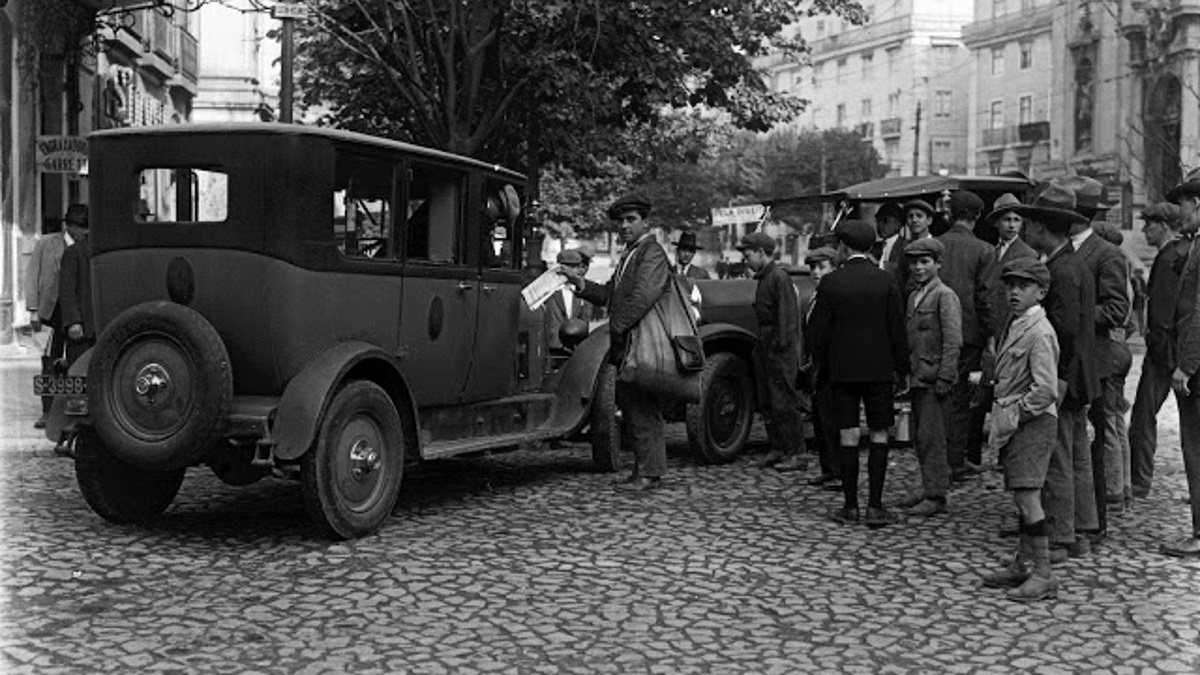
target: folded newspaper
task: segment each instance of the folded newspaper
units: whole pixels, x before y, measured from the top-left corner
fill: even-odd
[[[553,270],[548,270],[522,289],[522,295],[530,310],[537,310],[556,292],[568,283],[564,276]]]

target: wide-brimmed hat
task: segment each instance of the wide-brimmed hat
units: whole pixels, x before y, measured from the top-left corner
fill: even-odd
[[[924,211],[931,217],[936,216],[936,212],[931,204],[922,199],[912,199],[905,202],[902,206],[906,214],[911,209],[918,209]]]
[[[701,250],[703,248],[698,245],[696,234],[693,232],[682,232],[678,241],[674,244],[676,248],[681,249]]]
[[[1099,211],[1105,211],[1113,207],[1108,202],[1108,194],[1106,186],[1095,179],[1085,176],[1076,175],[1053,179],[1052,182],[1072,190],[1076,196],[1076,205],[1075,210],[1090,219]]]
[[[1021,201],[1013,193],[1004,193],[993,202],[993,209],[982,219],[982,224],[989,225],[997,220],[1005,214],[1012,211],[1014,206],[1020,205]]]
[[[1076,211],[1076,196],[1073,190],[1059,183],[1051,182],[1042,185],[1035,192],[1029,203],[1014,205],[1009,209],[1025,217],[1044,223],[1049,228],[1056,231],[1065,231],[1075,224],[1087,223],[1090,219]]]
[[[1180,197],[1185,197],[1200,196],[1200,167],[1189,172],[1182,182],[1169,190],[1165,196],[1166,200],[1173,203],[1177,203]]]

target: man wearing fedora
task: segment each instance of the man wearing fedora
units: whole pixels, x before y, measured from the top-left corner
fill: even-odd
[[[50,341],[42,360],[42,375],[49,375],[54,361],[64,356],[66,340],[66,334],[61,321],[62,312],[59,294],[62,255],[66,247],[74,242],[65,226],[87,218],[87,206],[80,204],[71,204],[58,230],[46,233],[39,238],[31,254],[26,274],[26,302],[30,315],[30,327],[35,332],[40,332],[43,323],[51,329]],[[43,414],[34,424],[35,428],[44,429],[47,415],[54,397],[42,397]]]
[[[996,313],[995,326],[999,329],[1006,325],[1011,313],[1009,305],[1005,299],[1006,291],[999,278],[1000,272],[1007,263],[1020,258],[1037,258],[1035,251],[1020,237],[1023,220],[1022,216],[1012,208],[1021,204],[1020,200],[1012,193],[1005,193],[996,199],[993,205],[993,210],[984,217],[981,224],[986,228],[995,228],[998,234],[998,242],[996,246],[996,259],[994,280],[995,296],[993,307]]]
[[[1091,452],[1088,446],[1087,419],[1088,404],[1100,393],[1100,383],[1094,360],[1095,290],[1093,276],[1070,243],[1069,232],[1073,225],[1085,222],[1085,218],[1075,211],[1075,193],[1068,188],[1051,183],[1040,187],[1028,205],[1013,205],[1012,211],[1025,218],[1025,235],[1030,245],[1039,253],[1045,255],[1050,282],[1043,304],[1057,336],[1060,350],[1057,372],[1060,389],[1056,438],[1042,490],[1042,500],[1054,562],[1063,562],[1071,552],[1079,554],[1086,538],[1076,535],[1079,522],[1094,522],[1094,512],[1089,507],[1094,501],[1091,485]],[[1078,520],[1081,509],[1084,520]]]
[[[676,270],[680,277],[686,280],[709,280],[711,276],[708,271],[693,263],[697,251],[701,249],[697,242],[697,238],[695,232],[683,232],[675,244],[676,250]]]
[[[1160,549],[1164,554],[1189,558],[1200,558],[1200,380],[1197,376],[1200,371],[1200,250],[1197,250],[1196,234],[1200,227],[1200,170],[1193,170],[1182,183],[1169,191],[1166,198],[1179,205],[1182,224],[1180,230],[1182,236],[1189,241],[1181,270],[1173,326],[1177,354],[1175,367],[1171,375],[1171,387],[1175,393],[1179,411],[1181,446],[1189,492],[1192,526],[1191,535],[1163,544]]]
[[[1107,536],[1107,506],[1105,443],[1108,416],[1121,414],[1123,393],[1117,376],[1120,371],[1128,369],[1131,359],[1125,340],[1124,331],[1131,312],[1131,297],[1126,260],[1120,249],[1096,234],[1091,224],[1093,220],[1102,219],[1108,208],[1106,188],[1098,180],[1082,176],[1070,176],[1053,181],[1074,191],[1077,199],[1075,210],[1088,221],[1071,227],[1072,245],[1088,267],[1095,281],[1096,299],[1095,327],[1097,363],[1102,390],[1087,414],[1094,430],[1091,448],[1095,523],[1076,523],[1078,527],[1088,532],[1091,543],[1098,544]]]
[[[620,198],[609,207],[607,214],[617,224],[625,250],[611,279],[604,285],[589,281],[576,271],[564,268],[563,273],[584,299],[608,308],[610,344],[607,362],[618,367],[624,362],[629,334],[645,319],[667,288],[672,270],[667,254],[650,230],[649,217],[652,203],[641,193],[630,193]],[[659,488],[667,468],[664,421],[660,396],[618,380],[616,387],[617,404],[621,411],[621,445],[634,451],[636,463],[631,474],[616,485],[619,491],[645,492]]]
[[[906,291],[908,280],[908,268],[904,252],[907,241],[901,234],[905,212],[900,205],[893,202],[887,202],[879,207],[875,213],[877,240],[871,252],[879,267],[893,275],[902,294]]]

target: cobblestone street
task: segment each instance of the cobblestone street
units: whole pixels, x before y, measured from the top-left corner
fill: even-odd
[[[1014,544],[997,536],[1002,519],[1013,510],[998,473],[990,471],[951,494],[950,514],[879,530],[835,525],[824,518],[841,497],[807,486],[804,476],[757,469],[752,455],[730,466],[700,467],[688,456],[682,425],[671,427],[672,472],[665,490],[634,498],[613,492],[609,476],[591,474],[586,445],[431,464],[409,473],[396,514],[379,535],[341,544],[317,539],[305,514],[298,484],[268,479],[245,489],[225,486],[205,469],[191,469],[174,506],[151,528],[110,526],[85,507],[70,466],[31,430],[38,403],[24,393],[36,365],[27,359],[0,361],[5,399],[0,465],[4,622],[0,667],[4,673],[636,673],[1116,673],[1200,672],[1200,564],[1160,556],[1157,545],[1188,530],[1174,402],[1163,411],[1156,490],[1130,513],[1113,518],[1110,540],[1094,555],[1056,567],[1063,584],[1058,600],[1026,606],[980,586],[977,573],[993,569]],[[916,459],[909,450],[894,452],[887,497],[898,500],[915,480]],[[1136,387],[1137,363],[1127,391]]]

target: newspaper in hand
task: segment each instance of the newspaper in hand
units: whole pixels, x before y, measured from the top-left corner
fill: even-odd
[[[530,309],[535,311],[543,305],[550,297],[567,283],[567,279],[556,271],[552,269],[545,272],[521,290],[522,296]]]

